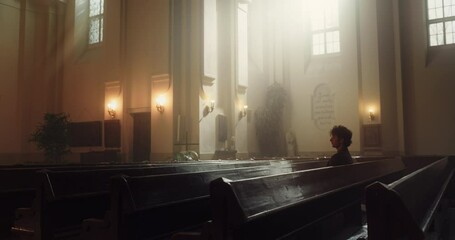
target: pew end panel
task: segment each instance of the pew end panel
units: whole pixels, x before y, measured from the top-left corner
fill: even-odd
[[[396,192],[392,190],[386,185],[376,182],[366,188],[366,210],[368,215],[367,219],[368,227],[368,239],[374,240],[389,239],[400,239],[409,236],[409,239],[421,240],[425,239],[425,236],[413,218]]]
[[[235,193],[231,190],[232,186],[230,184],[231,180],[224,178],[220,178],[211,182],[209,188],[210,186],[211,210],[214,221],[212,221],[209,235],[213,235],[212,239],[228,239],[229,235],[228,229],[234,228],[237,222],[246,222],[247,218],[240,205],[237,197]]]

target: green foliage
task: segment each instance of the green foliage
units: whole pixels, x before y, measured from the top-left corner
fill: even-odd
[[[44,152],[46,159],[51,161],[60,162],[61,156],[69,152],[69,117],[67,114],[63,113],[54,114],[50,113],[46,113],[44,116],[44,123],[40,123],[37,127],[35,131],[31,135],[30,141],[35,142],[39,150],[44,150]]]
[[[262,154],[266,156],[284,156],[286,152],[285,145],[285,136],[283,128],[283,113],[287,100],[287,94],[285,89],[278,83],[273,83],[267,90],[265,103],[264,107],[257,110],[255,114],[256,132],[259,148]]]

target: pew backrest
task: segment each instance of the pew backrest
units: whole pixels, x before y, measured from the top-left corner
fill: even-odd
[[[444,158],[444,156],[432,155],[420,155],[416,156],[410,155],[405,155],[407,156],[402,156],[401,158],[406,167],[406,171],[405,173],[406,175],[416,171],[437,161],[443,158]]]

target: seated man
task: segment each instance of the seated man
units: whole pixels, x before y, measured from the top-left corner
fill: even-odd
[[[351,140],[352,136],[352,132],[348,129],[342,125],[338,125],[333,127],[330,133],[331,135],[330,141],[333,147],[337,149],[337,153],[333,155],[329,161],[328,160],[327,166],[335,166],[348,164],[352,164],[353,162],[352,158],[348,149],[352,142]]]

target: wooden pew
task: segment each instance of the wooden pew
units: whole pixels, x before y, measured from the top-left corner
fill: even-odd
[[[53,165],[26,165],[20,167],[16,165],[12,166],[1,166],[0,171],[0,238],[10,235],[10,230],[14,221],[15,211],[18,208],[31,207],[36,194],[36,172],[45,169],[51,169],[55,171],[94,169],[119,168],[126,166],[123,165]],[[150,165],[139,164],[141,165],[133,165],[139,167],[145,167]]]
[[[232,179],[238,179],[256,177],[289,172],[318,167],[326,167],[326,161],[319,161],[317,165],[313,162],[281,166],[277,165],[269,167],[236,169],[179,174],[150,176],[131,177],[123,176],[113,180],[111,195],[111,208],[104,220],[98,219],[88,219],[84,221],[82,239],[146,239],[169,238],[171,234],[200,227],[210,219],[209,183],[213,180],[220,177],[228,177]]]
[[[160,163],[132,163],[110,164],[36,164],[14,165],[4,165],[0,166],[0,213],[0,238],[10,235],[11,228],[14,222],[16,209],[21,208],[19,211],[18,222],[19,226],[24,224],[23,222],[28,225],[29,220],[23,220],[25,214],[28,218],[34,215],[34,211],[30,209],[35,198],[37,185],[36,181],[38,178],[35,172],[45,169],[53,171],[78,171],[108,169],[121,169],[107,174],[111,176],[122,173],[123,169],[132,168],[136,169],[149,168],[155,168],[155,170],[148,170],[145,174],[166,173],[200,171],[204,170],[227,169],[235,167],[268,165],[275,164],[275,161],[237,161],[215,160],[198,161],[181,163],[166,162]],[[108,186],[108,179],[105,179],[105,186]],[[21,229],[27,231],[30,227]],[[139,172],[132,175],[140,174]],[[135,170],[140,172],[142,170]]]
[[[412,173],[411,173],[396,181],[387,185],[376,182],[366,188],[366,202],[368,229],[368,240],[387,239],[414,239],[412,240],[426,239],[426,233],[432,223],[442,198],[447,190],[447,186],[453,175],[453,166],[449,161],[447,157],[445,157]]]
[[[325,239],[336,234],[347,236],[362,226],[360,202],[364,187],[374,181],[395,174],[399,174],[404,168],[403,163],[398,159],[367,162],[341,166],[323,168],[251,179],[233,180],[226,178],[217,179],[211,183],[210,190],[212,205],[212,215],[213,219],[210,229],[212,239]]]
[[[168,165],[160,167],[137,168],[119,169],[121,168],[72,171],[43,171],[39,173],[37,182],[39,183],[37,190],[37,196],[34,204],[34,208],[23,208],[18,210],[16,223],[12,230],[21,234],[31,234],[35,235],[37,239],[52,239],[56,236],[60,236],[60,232],[69,236],[79,234],[80,230],[80,225],[83,219],[93,217],[103,218],[105,212],[109,207],[109,185],[111,177],[120,174],[126,174],[131,176],[154,175],[176,173],[226,169],[233,169],[245,167],[253,167],[270,166],[270,162],[267,161],[257,162],[250,161],[241,163],[234,162],[225,164],[180,164]],[[32,229],[28,226],[35,225]]]

